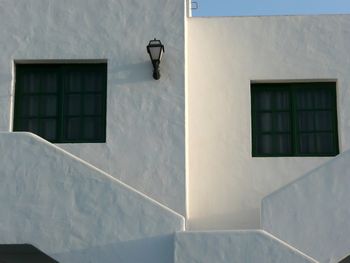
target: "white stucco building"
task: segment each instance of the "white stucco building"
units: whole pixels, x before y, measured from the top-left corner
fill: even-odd
[[[0,262],[41,262],[32,245],[48,255],[42,262],[203,263],[248,262],[338,262],[350,254],[350,206],[347,202],[350,198],[350,99],[350,15],[281,16],[257,17],[191,17],[190,3],[183,0],[103,0],[0,0],[0,151]],[[160,39],[165,47],[158,81],[152,78],[152,65],[145,48],[152,38]]]

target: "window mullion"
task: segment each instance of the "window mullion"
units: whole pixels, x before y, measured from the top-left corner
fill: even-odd
[[[108,83],[108,78],[106,77],[103,81],[103,86],[107,88],[103,89],[103,93],[102,93],[104,97],[103,100],[102,105],[103,103],[102,110],[103,115],[102,122],[102,127],[106,127],[103,130],[104,134],[103,132],[102,137],[106,139],[107,134],[107,96],[108,88],[107,81]],[[107,75],[108,70],[107,65],[106,63],[105,67],[106,75]],[[99,75],[100,73],[102,78],[103,73],[100,71],[99,70]]]
[[[83,139],[81,140],[85,140],[84,133],[85,126],[84,117],[84,97],[83,90],[82,91],[82,93],[80,95],[80,101],[81,99],[80,108],[81,106],[80,111],[80,124],[81,126],[80,133],[79,137]],[[81,89],[85,89],[84,88],[84,83],[81,88]],[[83,77],[83,74],[82,75]]]
[[[39,85],[38,92],[39,90],[38,101],[38,114],[37,118],[38,126],[38,131],[39,135],[45,138],[44,134],[45,136],[44,126],[43,124],[44,122],[41,117],[43,117],[44,107],[43,88],[43,78],[44,74],[41,70],[38,75],[39,75]]]
[[[272,141],[275,142],[276,142],[277,137],[276,133],[277,127],[275,118],[276,120],[277,116],[276,112],[277,104],[277,99],[276,92],[272,92],[271,100],[272,98],[271,107],[271,128],[272,126],[271,133]],[[273,154],[277,154],[277,143],[273,143],[272,148],[272,150]]]
[[[65,98],[66,80],[64,77],[64,70],[63,66],[59,66],[57,70],[58,88],[58,100],[57,105],[58,103],[57,128],[57,134],[58,142],[62,142],[65,140],[64,133],[64,125],[65,127],[64,120],[64,116]]]
[[[316,114],[317,110],[314,110],[313,113],[312,117],[313,127],[313,139],[315,150],[315,152],[319,152],[319,149],[318,148],[316,136],[317,136],[316,121]],[[312,108],[315,109],[316,107],[316,101],[315,94],[313,94],[312,99]]]
[[[257,146],[257,133],[256,120],[257,116],[256,109],[256,93],[252,91],[252,87],[251,89],[251,93],[252,99],[251,106],[252,118],[251,122],[252,128],[251,126],[252,142],[253,156],[257,154],[258,153]]]
[[[290,85],[288,89],[289,89],[290,99],[290,115],[291,129],[292,135],[291,133],[292,143],[292,155],[298,155],[299,151],[299,144],[298,146],[299,139],[298,125],[297,121],[298,117],[297,115],[298,113],[296,103],[296,90]]]
[[[12,131],[15,131],[19,129],[19,114],[18,114],[20,110],[19,104],[19,100],[21,100],[22,96],[22,94],[20,94],[21,89],[19,88],[22,84],[22,74],[23,74],[20,69],[16,69],[16,79],[14,92],[13,97],[14,95],[14,109],[13,124]]]
[[[333,114],[333,123],[332,121],[333,127],[333,137],[334,143],[333,152],[334,154],[339,153],[339,148],[338,129],[338,125],[337,106],[337,89],[335,89],[335,92],[332,92],[332,104],[331,106]]]

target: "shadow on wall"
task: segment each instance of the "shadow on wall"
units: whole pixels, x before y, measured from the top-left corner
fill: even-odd
[[[116,65],[110,64],[107,66],[111,69],[109,69],[110,76],[109,77],[109,81],[113,83],[123,84],[138,83],[153,80],[152,76],[153,70],[152,65],[150,61],[145,61],[145,62],[123,65]]]
[[[222,230],[245,229],[254,229],[259,228],[260,222],[260,209],[259,208],[255,209],[237,209],[235,213],[217,213],[212,215],[208,215],[196,218],[192,218],[190,217],[187,221],[187,230],[191,230],[193,231],[206,229],[211,226],[210,230]],[[255,225],[257,227],[251,227]]]
[[[60,263],[67,262],[94,262],[113,263],[117,262],[124,263],[124,262],[131,263],[155,263],[153,262],[162,263],[168,263],[172,261],[173,257],[174,235],[164,235],[162,236],[158,236],[135,240],[118,242],[98,247],[91,247],[81,250],[77,250],[64,253],[51,254],[54,258],[58,259]]]

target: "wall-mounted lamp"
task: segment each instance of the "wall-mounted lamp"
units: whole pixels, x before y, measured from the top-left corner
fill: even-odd
[[[161,61],[163,53],[164,53],[164,46],[161,42],[161,41],[154,38],[154,40],[151,40],[147,46],[147,52],[149,53],[151,61],[152,61],[153,69],[153,78],[157,80],[160,79],[159,65]]]

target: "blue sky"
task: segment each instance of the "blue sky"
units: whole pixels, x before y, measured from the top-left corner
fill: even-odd
[[[275,15],[298,14],[346,14],[350,13],[350,0],[191,0],[198,2],[199,8],[198,10],[193,10],[193,16],[238,16],[261,15]]]

